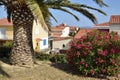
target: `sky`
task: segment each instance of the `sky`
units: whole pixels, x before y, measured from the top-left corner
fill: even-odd
[[[100,23],[108,22],[110,18],[111,15],[120,15],[120,0],[104,0],[104,2],[110,7],[101,7],[96,4],[94,4],[96,3],[92,1],[94,0],[70,0],[75,3],[79,3],[86,4],[86,5],[94,7],[100,9],[108,14],[107,15],[107,16],[101,14],[95,11],[90,10],[90,12],[92,12],[96,17],[98,21],[98,25]],[[58,22],[56,23],[51,17],[52,26],[54,26],[58,25],[62,23],[66,23],[64,24],[71,26],[86,27],[90,27],[94,25],[90,20],[81,14],[72,10],[70,11],[72,12],[80,18],[80,21],[76,21],[76,19],[73,19],[75,18],[67,13],[61,12],[63,11],[54,10],[50,9],[50,10],[57,20]],[[0,19],[3,18],[7,17],[6,16],[6,13],[4,9],[1,7],[0,8]]]

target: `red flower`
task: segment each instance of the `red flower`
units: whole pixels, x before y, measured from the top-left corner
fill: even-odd
[[[106,56],[108,55],[108,51],[106,50],[102,51],[104,50],[99,50],[98,53],[99,55]]]
[[[106,49],[103,54],[103,56],[107,56],[108,55],[108,51]]]
[[[79,64],[84,65],[85,63],[85,61],[83,60],[79,62],[81,63]]]
[[[78,51],[76,55],[79,56],[81,55],[79,51]]]
[[[98,50],[98,54],[100,55],[104,53],[103,52],[102,50]]]
[[[91,75],[94,75],[95,73],[95,71],[94,70],[90,70]]]
[[[102,69],[102,72],[105,73],[108,71],[106,69]]]
[[[109,50],[113,53],[115,53],[115,49],[111,48],[113,49]]]
[[[118,36],[114,36],[114,40],[117,41],[118,40]]]
[[[85,56],[89,53],[86,52],[84,52],[84,56]]]
[[[78,49],[80,49],[84,46],[81,44],[80,44],[76,45],[77,50]]]
[[[114,59],[113,61],[112,59],[112,64],[115,65],[117,61]]]
[[[85,67],[88,68],[89,67],[88,64],[85,64]]]

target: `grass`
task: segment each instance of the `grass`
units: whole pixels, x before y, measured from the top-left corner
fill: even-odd
[[[30,68],[24,67],[22,67],[12,66],[1,61],[0,62],[0,80],[100,80],[102,79],[88,77],[84,77],[80,75],[77,74],[77,71],[75,71],[68,66],[67,64],[59,64],[53,63],[46,61],[37,61],[37,64]]]

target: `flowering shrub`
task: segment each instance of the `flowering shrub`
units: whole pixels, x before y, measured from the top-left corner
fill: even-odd
[[[120,66],[119,61],[120,63],[119,55],[120,57],[120,39],[117,34],[118,33],[112,32],[110,33],[106,32],[101,32],[96,30],[88,33],[87,34],[87,35],[80,38],[81,39],[76,39],[71,42],[71,48],[69,49],[68,58],[68,63],[69,63],[73,66],[78,69],[80,73],[85,75],[86,76],[98,76],[99,74],[108,75],[114,75],[119,71],[118,69]]]

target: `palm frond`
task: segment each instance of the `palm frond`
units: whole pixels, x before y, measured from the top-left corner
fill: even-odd
[[[49,13],[50,15],[57,23],[57,20],[50,11]]]
[[[61,10],[62,11],[68,13],[74,17],[78,22],[79,20],[79,19],[76,15],[64,8],[60,7],[53,7],[53,9]]]
[[[109,7],[108,6],[107,4],[102,1],[104,0],[92,0],[94,1],[100,6],[102,7],[103,6]]]
[[[31,0],[26,0],[26,4],[27,3],[29,8],[32,10],[33,14],[38,20],[39,22],[40,20],[40,24],[41,23],[43,28],[46,30],[48,30],[48,28],[45,22],[41,9],[36,1],[33,0],[29,1]],[[32,5],[31,6],[31,4],[32,4]]]
[[[65,7],[71,9],[80,13],[89,18],[92,22],[96,24],[97,22],[97,20],[95,16],[86,9],[80,6],[82,5],[78,4],[73,4],[69,2],[70,3],[62,2],[58,4],[54,3],[47,3],[48,6],[52,8],[57,6],[58,7]],[[85,6],[83,7],[89,8],[95,10],[99,11],[97,10],[99,9],[95,9],[91,7],[86,6],[88,7]],[[105,14],[103,12],[100,13]]]
[[[92,6],[88,6],[83,4],[73,4],[75,5],[82,8],[82,7],[85,8],[89,9],[94,10],[104,15],[108,15],[106,13],[99,9],[91,7]]]

